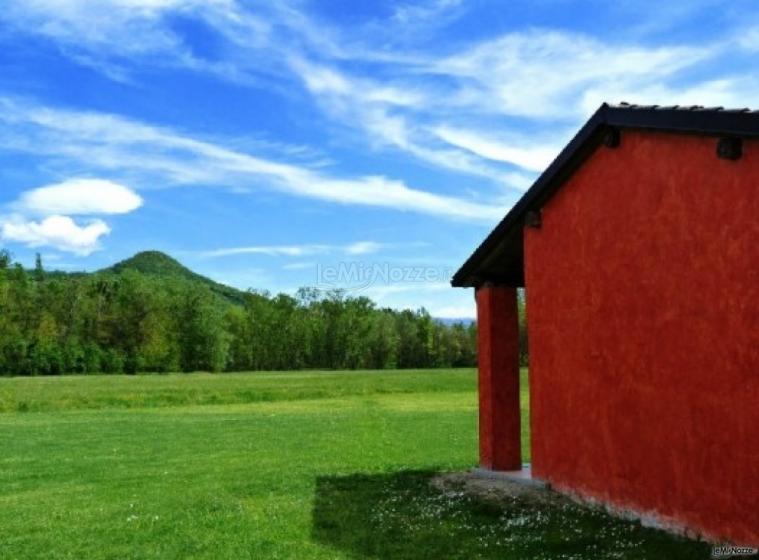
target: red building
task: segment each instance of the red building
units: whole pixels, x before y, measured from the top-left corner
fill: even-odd
[[[529,331],[532,476],[551,484],[554,488],[654,519],[664,525],[739,544],[759,546],[759,112],[696,107],[650,107],[604,104],[454,276],[453,286],[476,288],[479,327],[480,459],[482,468],[507,471],[521,469],[516,288],[525,287]]]

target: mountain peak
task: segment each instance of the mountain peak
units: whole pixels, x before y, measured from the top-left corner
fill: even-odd
[[[120,274],[126,271],[135,271],[145,275],[175,278],[179,278],[207,286],[217,295],[230,302],[239,304],[244,302],[243,293],[237,289],[221,284],[194,272],[172,257],[160,251],[150,250],[140,252],[129,258],[117,263],[101,272]]]
[[[110,267],[109,270],[116,273],[120,273],[126,270],[135,270],[144,274],[167,276],[197,277],[194,273],[171,256],[159,251],[150,250],[141,252]]]

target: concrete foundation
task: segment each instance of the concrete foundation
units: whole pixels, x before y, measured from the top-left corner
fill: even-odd
[[[476,468],[471,471],[472,475],[478,478],[483,478],[493,480],[503,480],[527,486],[539,488],[547,488],[550,486],[543,481],[532,477],[531,466],[529,463],[525,463],[520,470],[504,471],[500,471],[483,468]]]

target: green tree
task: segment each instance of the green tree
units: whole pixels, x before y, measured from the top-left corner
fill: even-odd
[[[210,371],[222,371],[226,367],[229,348],[228,334],[225,330],[223,320],[224,316],[214,299],[213,293],[207,288],[198,286],[188,285],[182,292],[177,315],[179,319],[180,362],[183,371],[205,370]]]
[[[42,282],[45,277],[45,273],[42,261],[41,253],[36,253],[35,260],[34,276],[34,280],[38,282]]]
[[[31,272],[12,262],[9,252],[0,250],[0,374],[23,375],[73,373],[121,373],[245,369],[362,368],[473,366],[476,359],[476,326],[446,325],[436,320],[426,311],[380,309],[368,298],[336,290],[326,292],[304,287],[293,296],[254,291],[241,293],[183,271],[175,261],[160,260],[160,254],[147,254],[140,262],[157,260],[166,267],[115,268],[92,274],[68,274],[44,271],[40,255]],[[524,323],[523,301],[520,308],[520,324]]]

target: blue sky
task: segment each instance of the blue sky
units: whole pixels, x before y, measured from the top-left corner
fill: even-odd
[[[385,307],[425,307],[439,317],[468,317],[474,314],[472,292],[448,288],[449,277],[602,101],[759,107],[759,12],[752,1],[618,2],[428,0],[417,2],[174,0],[4,0],[0,20],[0,244],[27,265],[39,251],[50,269],[96,270],[144,249],[165,250],[195,270],[236,287],[291,292],[301,286],[358,288]]]

